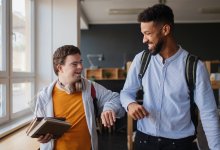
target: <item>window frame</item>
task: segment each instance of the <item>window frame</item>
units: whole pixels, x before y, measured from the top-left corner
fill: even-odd
[[[2,83],[6,85],[6,116],[2,117],[0,117],[0,125],[1,125],[8,122],[9,123],[14,120],[17,119],[27,116],[31,115],[31,108],[28,108],[18,112],[14,113],[12,113],[13,105],[13,91],[12,87],[13,83],[20,83],[31,82],[31,97],[32,99],[35,95],[36,91],[36,80],[35,63],[36,65],[35,58],[35,25],[35,1],[33,0],[26,0],[29,1],[30,8],[29,17],[31,25],[30,26],[30,33],[29,35],[31,39],[30,42],[30,50],[31,68],[30,72],[13,72],[12,60],[13,56],[13,38],[12,33],[13,29],[12,18],[13,13],[12,10],[12,0],[2,0],[2,42],[3,56],[5,63],[5,68],[1,71],[0,69],[0,83]]]
[[[0,122],[5,122],[9,120],[10,119],[9,116],[10,116],[9,111],[9,84],[7,79],[0,79],[0,84],[4,84],[5,85],[5,89],[6,93],[5,91],[6,105],[6,109],[5,107],[6,111],[6,115],[4,117],[0,117]]]
[[[10,86],[11,87],[10,90],[10,98],[11,96],[10,103],[10,119],[15,119],[31,113],[31,108],[28,108],[24,109],[21,111],[14,113],[12,112],[13,108],[13,90],[12,85],[15,83],[24,83],[31,82],[31,100],[34,96],[35,92],[35,80],[34,78],[30,79],[32,78],[26,79],[27,78],[23,79],[21,78],[19,79],[12,79]]]
[[[35,44],[34,45],[35,38],[34,40],[35,34],[35,25],[34,27],[35,22],[35,18],[34,11],[35,13],[34,4],[34,0],[29,0],[30,2],[30,18],[29,18],[31,23],[30,28],[30,38],[31,38],[30,42],[30,47],[31,67],[31,71],[29,72],[14,72],[13,69],[13,37],[13,21],[12,2],[14,0],[10,0],[11,3],[10,8],[10,34],[11,32],[10,39],[10,70],[10,74],[12,78],[23,77],[34,77],[35,75]]]
[[[9,7],[9,3],[5,2],[8,0],[2,0],[2,56],[3,70],[0,70],[0,77],[3,78],[7,78],[9,75],[9,51],[7,51],[9,48],[9,38],[10,40],[9,36],[10,20],[6,18],[9,18],[9,11],[10,13]]]

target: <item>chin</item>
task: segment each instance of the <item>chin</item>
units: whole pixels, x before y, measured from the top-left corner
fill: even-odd
[[[81,76],[79,76],[76,78],[76,82],[77,81],[81,80]]]
[[[152,49],[148,49],[150,53],[153,53],[154,50]]]
[[[155,55],[157,55],[155,53],[157,52],[153,49],[149,49],[150,54]]]

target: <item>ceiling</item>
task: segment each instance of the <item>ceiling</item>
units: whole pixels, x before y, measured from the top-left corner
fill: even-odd
[[[81,6],[82,10],[81,14],[81,29],[88,29],[88,24],[124,24],[137,23],[137,16],[143,9],[153,5],[159,3],[159,1],[165,2],[166,5],[170,6],[173,10],[176,23],[197,23],[216,22],[220,22],[220,0],[81,0]]]

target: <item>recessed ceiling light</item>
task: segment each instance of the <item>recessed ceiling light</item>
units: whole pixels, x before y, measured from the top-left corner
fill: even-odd
[[[220,7],[203,7],[205,8],[201,8],[200,7],[199,12],[206,14],[213,14],[220,13]]]
[[[109,14],[112,15],[134,15],[138,14],[144,10],[144,8],[129,8],[125,9],[109,9]]]

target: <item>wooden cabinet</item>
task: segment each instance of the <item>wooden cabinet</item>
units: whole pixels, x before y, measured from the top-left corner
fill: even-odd
[[[88,79],[94,79],[98,80],[102,78],[102,70],[100,69],[85,69],[85,77]]]
[[[96,80],[113,80],[124,79],[126,78],[126,74],[127,74],[126,70],[119,68],[101,68],[97,69],[85,69],[85,76],[87,79]]]

